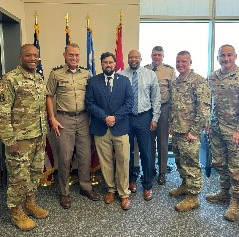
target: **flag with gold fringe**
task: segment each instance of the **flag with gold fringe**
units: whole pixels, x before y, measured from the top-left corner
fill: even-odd
[[[44,164],[44,172],[42,177],[41,178],[41,184],[44,185],[49,185],[52,183],[53,179],[53,175],[52,175],[55,169],[54,168],[54,159],[52,151],[48,138],[46,138],[46,143],[45,150],[46,156]],[[34,45],[39,51],[39,61],[37,67],[37,73],[39,73],[44,79],[43,71],[40,54],[40,50],[39,33],[38,16],[36,12],[35,11],[34,18],[35,16],[34,33]]]
[[[122,44],[122,11],[120,11],[120,22],[117,27],[116,30],[116,46],[115,50],[116,64],[115,70],[116,72],[124,69],[123,53]]]

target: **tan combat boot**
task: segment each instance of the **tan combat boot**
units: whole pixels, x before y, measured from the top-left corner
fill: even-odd
[[[199,202],[198,195],[195,195],[189,194],[186,198],[175,206],[175,209],[180,212],[185,211],[187,211],[195,209],[199,207],[200,206]]]
[[[216,203],[221,202],[229,202],[231,197],[228,189],[222,189],[218,192],[213,194],[210,194],[206,195],[206,200],[210,202]]]
[[[42,219],[48,217],[49,212],[40,207],[36,204],[36,200],[35,195],[30,195],[32,196],[27,196],[26,201],[25,207],[26,211],[27,214],[36,217],[34,218]]]
[[[28,217],[24,212],[22,206],[16,206],[18,207],[11,208],[11,220],[13,224],[17,226],[20,230],[24,231],[28,231],[33,229],[37,226],[36,225],[35,221]]]
[[[169,193],[170,196],[176,197],[187,194],[187,189],[185,184],[183,184],[178,187],[170,190]]]
[[[224,217],[226,220],[234,222],[235,221],[239,220],[239,207],[238,209],[239,202],[237,198],[233,197],[231,197],[229,208],[227,210],[224,215]]]

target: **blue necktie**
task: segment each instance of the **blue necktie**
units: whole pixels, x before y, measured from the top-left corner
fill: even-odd
[[[138,75],[136,71],[133,72],[132,82],[132,86],[134,98],[134,104],[132,109],[132,113],[136,115],[138,114]]]
[[[110,83],[111,77],[107,77],[108,81],[107,82],[106,89],[107,87],[107,93],[110,98],[111,94],[111,90]]]

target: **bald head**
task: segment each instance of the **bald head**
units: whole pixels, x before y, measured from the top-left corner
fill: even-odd
[[[39,51],[34,45],[30,44],[26,44],[22,46],[20,52],[20,60],[22,68],[27,71],[31,73],[35,73],[36,68],[38,64],[39,58]]]
[[[142,58],[141,60],[141,53],[137,50],[131,50],[128,55],[128,63],[131,69],[136,70],[139,68]]]
[[[39,50],[32,44],[26,44],[24,45],[20,48],[20,56],[24,54],[25,52],[31,50],[29,49],[33,49],[37,51]]]

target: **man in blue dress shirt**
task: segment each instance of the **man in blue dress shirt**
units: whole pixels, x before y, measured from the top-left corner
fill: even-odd
[[[139,51],[135,50],[131,50],[128,55],[128,61],[129,67],[120,73],[129,78],[131,83],[134,95],[134,105],[132,111],[130,115],[130,132],[129,136],[130,140],[130,163],[129,188],[133,194],[137,190],[136,183],[138,174],[135,172],[134,165],[134,137],[136,136],[139,148],[140,154],[143,173],[142,185],[144,189],[144,198],[147,202],[152,199],[152,181],[153,177],[152,170],[151,143],[150,131],[154,131],[157,126],[157,122],[160,116],[160,111],[161,101],[160,90],[158,81],[157,76],[153,71],[140,66],[141,60],[141,55]]]

